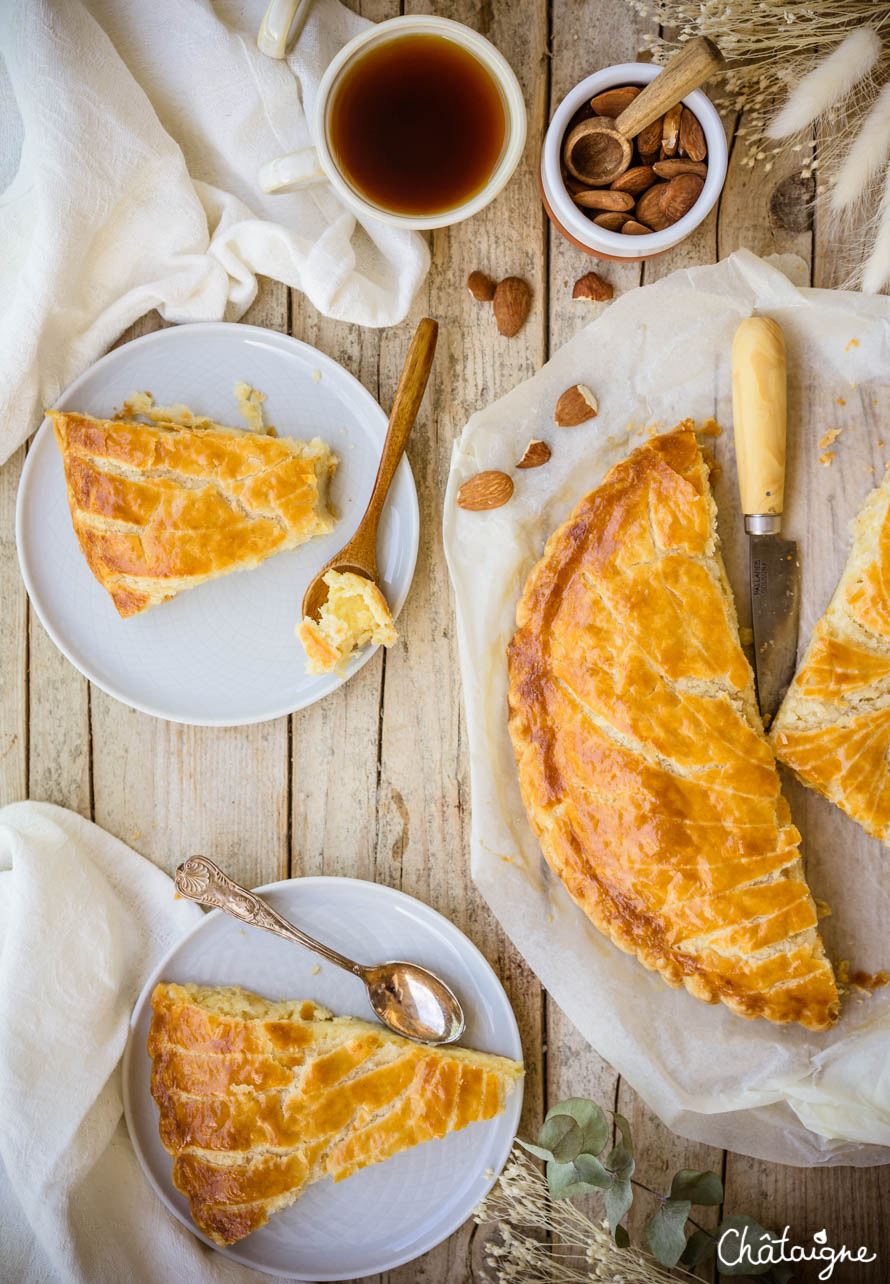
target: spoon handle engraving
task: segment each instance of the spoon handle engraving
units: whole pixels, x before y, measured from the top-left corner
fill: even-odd
[[[180,895],[204,905],[219,909],[245,923],[275,934],[287,940],[301,945],[347,971],[362,977],[365,968],[303,932],[279,914],[265,901],[227,876],[213,861],[202,855],[194,855],[184,862],[176,869],[175,884]]]

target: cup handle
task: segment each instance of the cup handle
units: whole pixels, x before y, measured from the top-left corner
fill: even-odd
[[[295,19],[297,19],[295,34],[297,34],[305,19],[311,0],[270,0],[257,36],[257,46],[262,53],[272,58],[285,59],[288,36]]]
[[[304,149],[277,157],[263,164],[259,169],[258,178],[259,185],[263,191],[270,194],[284,190],[297,190],[327,180],[328,176],[320,165],[315,147],[309,147]]]

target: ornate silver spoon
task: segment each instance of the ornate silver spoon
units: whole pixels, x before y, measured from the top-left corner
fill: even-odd
[[[209,858],[197,854],[178,866],[175,877],[176,888],[181,895],[202,904],[220,909],[239,920],[301,945],[361,979],[365,984],[371,1006],[381,1021],[396,1033],[409,1038],[434,1044],[449,1043],[459,1038],[465,1028],[465,1018],[459,1000],[442,980],[419,965],[400,961],[362,966],[307,935],[279,914],[257,895],[234,882]]]

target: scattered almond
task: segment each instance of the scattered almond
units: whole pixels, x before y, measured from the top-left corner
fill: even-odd
[[[634,205],[634,197],[628,192],[594,189],[588,189],[573,196],[574,202],[583,208],[590,209],[613,211],[630,211]]]
[[[674,155],[677,150],[679,139],[679,131],[683,108],[682,104],[678,104],[666,111],[663,122],[661,141],[661,147],[665,157]]]
[[[640,92],[640,88],[635,86],[622,86],[609,89],[597,95],[590,100],[590,105],[596,116],[614,118],[619,116]]]
[[[541,440],[534,439],[529,442],[521,459],[515,466],[520,469],[528,469],[538,467],[548,462],[551,457],[551,451],[548,445]]]
[[[693,174],[681,174],[671,180],[663,191],[661,199],[661,210],[669,223],[675,222],[689,212],[702,192],[704,181],[700,176]]]
[[[697,119],[688,108],[683,107],[680,120],[678,141],[681,153],[689,157],[693,162],[703,162],[707,154],[707,146],[703,130]]]
[[[478,301],[489,302],[493,299],[496,289],[495,282],[484,273],[480,271],[472,271],[467,279],[467,288],[472,297]]]
[[[643,192],[655,182],[655,171],[652,166],[642,165],[632,167],[612,182],[610,190],[628,192],[637,195]]]
[[[558,400],[554,416],[555,423],[561,427],[575,426],[596,416],[598,412],[598,403],[596,397],[586,385],[576,384],[565,391]]]
[[[622,234],[627,235],[650,235],[653,229],[633,219],[629,219],[620,229]]]
[[[602,278],[596,273],[591,271],[585,274],[575,282],[572,295],[573,300],[595,301],[600,302],[611,300],[614,292],[613,286]]]
[[[593,218],[594,223],[610,231],[620,231],[630,216],[626,212],[612,211],[607,211],[597,215]]]
[[[696,174],[703,178],[707,175],[707,166],[703,163],[681,158],[672,158],[661,161],[656,161],[651,168],[657,176],[669,180],[681,174],[689,173]]]
[[[513,337],[518,333],[528,316],[531,304],[531,291],[526,282],[515,276],[511,276],[501,281],[496,287],[492,301],[496,324],[501,334],[509,338]]]
[[[468,511],[483,511],[497,508],[507,503],[512,496],[514,487],[511,478],[505,473],[495,470],[486,470],[478,473],[467,480],[458,490],[457,499],[458,505]]]

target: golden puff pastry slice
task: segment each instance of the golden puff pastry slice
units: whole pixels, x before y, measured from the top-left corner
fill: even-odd
[[[341,672],[354,651],[368,644],[391,646],[396,640],[397,635],[388,605],[377,585],[367,578],[352,572],[339,572],[331,570],[322,577],[328,588],[328,596],[321,608],[318,622],[305,616],[295,630],[306,651],[306,671],[312,675],[333,671]]]
[[[596,927],[668,982],[707,1002],[721,1001],[741,1016],[826,1030],[838,1016],[837,986],[816,927],[816,908],[804,878],[795,830],[756,707],[752,673],[739,643],[734,606],[717,544],[716,510],[691,420],[672,433],[653,438],[616,466],[551,537],[520,598],[515,635],[509,647],[509,724],[525,806],[549,864]]]
[[[890,843],[890,480],[886,479],[866,500],[854,524],[854,542],[845,569],[826,611],[816,626],[808,648],[771,728],[771,739],[777,756],[806,784],[834,802],[871,835]]]
[[[336,1182],[413,1146],[502,1113],[508,1096],[523,1074],[523,1066],[513,1060],[458,1047],[431,1047],[401,1038],[380,1025],[337,1016],[309,1000],[271,1001],[238,988],[215,988],[161,983],[154,989],[148,1050],[152,1060],[152,1094],[160,1111],[160,1139],[174,1159],[173,1183],[188,1199],[196,1227],[220,1245],[232,1244],[267,1222],[270,1214],[294,1203],[307,1186],[330,1175]]]
[[[307,443],[287,438],[277,438],[212,424],[200,427],[97,419],[86,415],[50,411],[63,462],[74,531],[92,572],[110,595],[121,617],[130,617],[204,581],[238,570],[251,569],[273,554],[330,531],[335,523],[326,506],[327,485],[338,461],[319,438]]]

